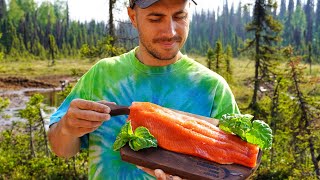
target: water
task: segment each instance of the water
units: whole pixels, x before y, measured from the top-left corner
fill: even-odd
[[[43,103],[45,108],[41,109],[41,113],[46,123],[46,128],[48,128],[49,120],[49,119],[51,115],[61,103],[63,99],[59,97],[58,93],[61,89],[53,89],[33,88],[25,88],[27,89],[23,89],[14,91],[0,91],[0,97],[6,97],[10,99],[10,103],[9,105],[0,116],[0,131],[1,131],[10,127],[15,120],[16,122],[20,121],[24,122],[25,120],[19,117],[19,111],[26,108],[26,103],[27,103],[32,95],[38,93],[43,95],[44,99]]]

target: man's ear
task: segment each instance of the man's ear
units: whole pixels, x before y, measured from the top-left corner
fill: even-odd
[[[135,10],[129,7],[127,9],[128,15],[131,21],[132,24],[136,29],[137,27],[136,15],[137,15]]]

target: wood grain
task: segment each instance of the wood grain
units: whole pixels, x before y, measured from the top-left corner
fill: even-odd
[[[213,179],[236,180],[240,180],[249,178],[257,168],[260,164],[262,155],[261,150],[258,155],[257,166],[254,168],[250,168],[240,165],[235,164],[225,165],[220,164],[210,161],[196,157],[173,152],[165,150],[161,148],[150,148],[138,151],[131,150],[129,146],[124,146],[126,147],[121,148],[120,152],[122,160],[130,163],[145,167],[152,169],[161,169],[165,172],[169,174],[179,176],[179,177],[191,180],[206,180]]]

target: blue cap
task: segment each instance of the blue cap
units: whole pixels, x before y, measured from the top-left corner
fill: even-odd
[[[143,9],[146,8],[159,1],[160,0],[130,0],[130,7],[133,8],[135,4],[139,6],[139,7]],[[197,5],[197,3],[193,0],[192,1]]]

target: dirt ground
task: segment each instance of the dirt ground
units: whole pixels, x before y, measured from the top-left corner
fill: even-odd
[[[61,87],[63,81],[67,81],[69,83],[75,82],[77,80],[73,77],[63,76],[51,76],[53,75],[49,76],[37,77],[33,79],[22,77],[0,77],[0,90],[17,90],[27,88],[57,88]]]

